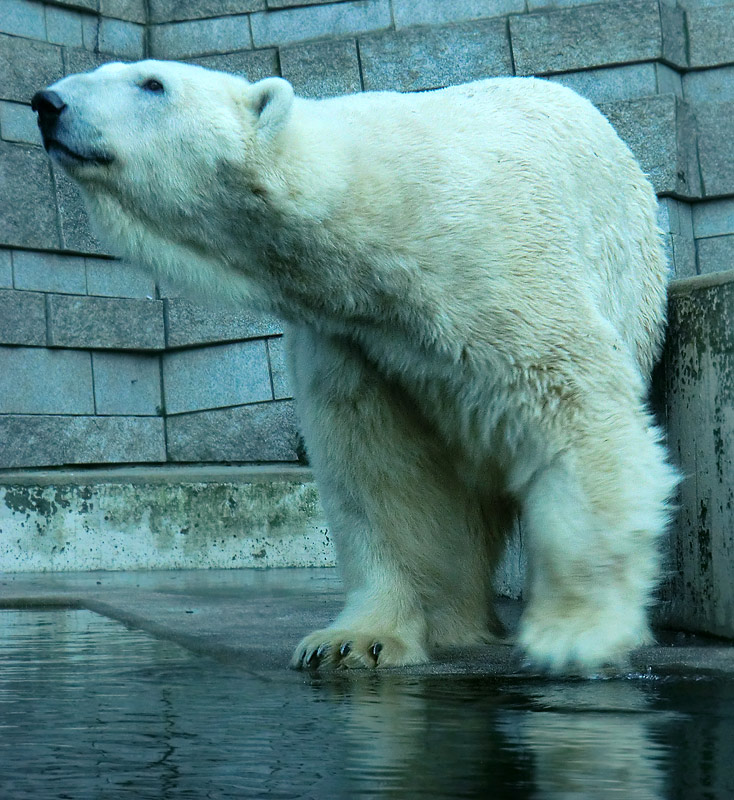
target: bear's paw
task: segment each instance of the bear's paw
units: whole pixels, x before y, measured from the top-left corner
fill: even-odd
[[[333,629],[327,628],[310,633],[297,645],[290,663],[292,669],[328,669],[394,667],[425,663],[430,659],[421,644],[410,643],[394,634],[371,633],[344,629]]]

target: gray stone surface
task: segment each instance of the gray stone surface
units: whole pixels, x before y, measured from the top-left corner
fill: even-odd
[[[700,239],[696,241],[699,272],[702,274],[734,270],[734,235],[727,235]]]
[[[152,26],[149,30],[149,45],[151,57],[163,59],[180,59],[216,53],[222,53],[252,48],[252,40],[248,15],[240,15]]]
[[[707,197],[729,195],[734,194],[734,126],[731,122],[734,118],[734,101],[724,103],[704,103],[697,105],[695,110],[698,132],[698,146],[704,192]]]
[[[525,9],[525,0],[392,0],[394,20],[397,29],[420,25],[440,25],[445,23],[466,21],[498,16],[510,13],[522,13]]]
[[[35,92],[62,77],[63,71],[60,47],[51,44],[0,34],[0,99],[28,103]]]
[[[98,38],[98,50],[133,60],[138,60],[144,58],[145,48],[145,27],[135,23],[113,19],[101,18],[99,23]]]
[[[334,550],[319,501],[318,491],[308,470],[295,467],[280,471],[266,468],[220,468],[216,475],[180,466],[143,470],[149,474],[159,471],[168,479],[162,483],[159,475],[149,482],[127,477],[141,468],[118,468],[101,477],[98,470],[74,470],[79,481],[51,483],[41,486],[15,484],[0,472],[0,572],[91,570],[225,568],[229,569],[318,566],[334,565]],[[65,547],[53,546],[64,541]]]
[[[0,141],[0,228],[0,244],[34,248],[60,248],[57,224],[57,213],[48,159],[43,151],[36,147]]]
[[[716,200],[695,204],[693,208],[693,219],[694,231],[696,238],[729,234],[734,234],[734,198],[725,198],[727,199]]]
[[[6,468],[32,467],[69,464],[99,464],[164,462],[166,457],[163,424],[163,419],[151,417],[115,417],[24,415],[0,415],[0,440],[5,444],[0,451],[0,466]]]
[[[302,6],[312,6],[336,2],[342,2],[345,0],[266,0],[267,9],[280,9],[297,7]]]
[[[513,74],[506,22],[501,19],[465,23],[439,28],[417,28],[360,38],[359,46],[365,90],[390,89],[408,91],[436,88],[486,77]]]
[[[164,302],[166,325],[166,341],[169,348],[247,339],[282,334],[282,326],[275,318],[260,314],[253,314],[226,309],[206,306],[178,298],[167,298]]]
[[[82,297],[62,295],[48,295],[47,302],[48,332],[48,344],[54,347],[137,350],[161,350],[164,346],[164,327],[161,301],[119,298]]]
[[[103,250],[91,231],[87,212],[78,187],[60,168],[52,164],[51,168],[53,177],[63,248],[78,252],[94,254],[102,254]],[[44,153],[43,158],[48,162]]]
[[[266,5],[265,0],[203,0],[203,3],[198,0],[149,0],[150,23],[158,23],[189,20],[240,14],[264,9]]]
[[[17,250],[13,252],[14,286],[19,289],[72,294],[86,294],[86,274],[84,258],[47,253]]]
[[[567,86],[596,104],[620,100],[639,98],[659,93],[667,93],[675,88],[676,78],[679,95],[681,94],[680,79],[677,73],[663,65],[652,63],[642,63],[550,75],[549,80]],[[665,84],[665,92],[660,89],[661,82]]]
[[[353,1],[268,12],[258,12],[251,15],[252,33],[255,47],[280,46],[311,39],[352,35],[390,28],[392,21],[389,0],[353,0]]]
[[[358,92],[362,89],[356,42],[352,39],[320,42],[280,48],[281,75],[293,85],[296,94],[306,97],[325,97]]]
[[[734,5],[721,5],[716,7],[706,8],[691,8],[686,12],[687,20],[690,67],[701,67],[730,63],[734,62]]]
[[[625,101],[601,104],[600,109],[632,150],[651,180],[658,194],[674,194],[680,197],[696,198],[701,195],[700,176],[696,155],[693,124],[687,106],[672,95],[660,95]]]
[[[46,5],[46,16],[47,40],[52,43],[76,47],[83,47],[83,37],[82,14],[73,10],[55,7],[51,5]]]
[[[510,32],[517,75],[525,75],[561,72],[613,64],[656,60],[664,56],[664,45],[658,0],[622,0],[614,2],[510,17]]]
[[[172,414],[273,400],[265,341],[256,340],[173,352],[163,354],[162,368],[166,413]]]
[[[96,15],[87,15],[82,15],[82,30],[83,46],[87,49],[95,52],[99,52],[99,38],[100,18]]]
[[[692,104],[708,102],[734,101],[734,66],[692,71],[685,73],[682,79],[685,98]]]
[[[169,460],[179,462],[295,462],[299,460],[299,439],[295,414],[292,401],[280,401],[167,417],[166,424]]]
[[[239,52],[187,59],[192,63],[198,64],[206,68],[237,74],[252,82],[254,82],[266,77],[280,75],[279,66],[278,50],[273,48],[263,50]]]
[[[156,355],[130,354],[114,352],[93,352],[92,358],[95,406],[96,413],[100,415],[161,415],[162,411],[160,357]]]
[[[37,145],[41,145],[42,141],[36,120],[36,116],[28,105],[6,101],[0,101],[0,137],[6,141],[26,143]]]
[[[670,198],[662,198],[659,204],[659,224],[661,229],[665,234],[666,251],[671,268],[673,277],[678,278],[691,277],[697,273],[696,250],[693,232],[692,213],[690,204]]]
[[[0,288],[12,288],[13,284],[11,252],[12,251],[0,249]]]
[[[44,5],[26,0],[0,0],[0,32],[35,39],[45,40],[46,32],[44,16]]]
[[[268,352],[274,396],[276,400],[292,398],[293,394],[288,372],[286,356],[282,337],[272,338],[267,341]]]
[[[155,284],[153,278],[142,269],[138,269],[121,261],[97,258],[86,258],[87,292],[91,295],[113,297],[144,298],[151,299],[155,298]]]
[[[663,598],[669,623],[680,627],[727,636],[734,636],[734,414],[731,400],[734,393],[734,279],[730,272],[728,282],[713,280],[714,276],[701,276],[671,287],[668,342],[665,359],[668,435],[672,453],[684,476],[680,492],[680,511],[671,533],[671,563]]]
[[[99,0],[99,8],[101,16],[115,18],[140,23],[147,23],[146,0]]]
[[[64,67],[65,74],[69,74],[90,71],[106,63],[130,60],[108,53],[97,53],[87,50],[68,48],[64,48]]]
[[[0,294],[0,344],[10,344],[43,346],[46,342],[45,300],[43,294],[9,289],[1,289]],[[0,263],[2,263],[2,255],[4,251],[0,251]],[[0,287],[5,282],[0,279]],[[4,369],[3,364],[0,371]]]
[[[105,0],[52,0],[54,5],[65,6],[76,8],[82,8],[89,11],[98,11],[99,3]]]
[[[94,414],[91,356],[86,352],[30,347],[0,347],[0,414]],[[4,447],[13,445],[9,440],[0,438]]]

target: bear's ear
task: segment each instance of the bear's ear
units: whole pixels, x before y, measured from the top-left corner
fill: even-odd
[[[282,78],[272,77],[260,81],[249,86],[247,92],[248,103],[257,120],[256,125],[258,132],[267,136],[271,136],[284,125],[290,114],[294,98],[292,85]]]

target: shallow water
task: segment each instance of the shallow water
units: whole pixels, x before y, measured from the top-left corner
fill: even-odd
[[[664,798],[728,800],[734,796],[734,682],[717,679],[658,679],[651,675],[626,680],[562,681],[443,677],[409,677],[389,673],[321,678],[291,673],[257,677],[239,665],[209,659],[87,611],[0,611],[0,799],[129,798],[159,800],[183,798],[506,798]]]

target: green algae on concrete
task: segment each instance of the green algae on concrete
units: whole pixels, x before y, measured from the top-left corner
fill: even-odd
[[[48,472],[41,476],[0,477],[0,570],[10,572],[109,569],[171,569],[297,566],[329,566],[334,564],[333,548],[313,480],[308,470],[256,468],[187,469],[162,470],[153,476],[152,470],[130,470],[78,471],[72,474]]]

